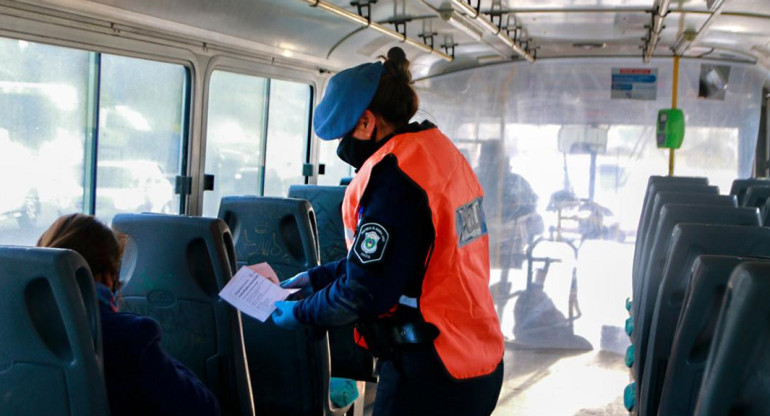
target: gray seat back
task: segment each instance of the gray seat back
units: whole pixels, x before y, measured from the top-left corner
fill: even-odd
[[[346,188],[341,186],[293,185],[289,188],[288,197],[308,200],[311,204],[317,219],[320,248],[321,263],[324,264],[347,257],[347,249],[344,237],[344,228],[342,216],[342,205]],[[369,352],[357,346],[354,342],[353,324],[342,327],[329,329],[329,337],[332,371],[332,375],[336,377],[368,381],[376,381],[374,358]]]
[[[711,346],[717,321],[729,278],[735,267],[750,258],[743,257],[712,255],[704,255],[697,258],[692,269],[692,280],[685,296],[682,312],[678,320],[677,327],[665,373],[657,414],[675,416],[690,416],[694,410],[706,362]]]
[[[636,274],[632,275],[633,284],[632,287],[633,299],[638,298],[639,284],[641,277],[644,276],[652,247],[655,240],[655,235],[659,221],[662,208],[665,204],[686,204],[701,205],[726,206],[737,207],[737,201],[734,196],[692,192],[658,192],[654,199],[650,214],[650,225],[639,254],[640,260]]]
[[[163,327],[162,345],[165,351],[189,368],[207,385],[218,398],[223,415],[248,415],[254,413],[241,332],[241,314],[219,297],[218,293],[227,283],[233,274],[234,260],[232,238],[226,225],[221,219],[152,214],[120,214],[113,219],[112,227],[130,238],[125,250],[121,272],[123,310],[151,317]]]
[[[760,210],[760,214],[762,221],[763,226],[770,226],[770,197],[761,208]]]
[[[633,367],[638,386],[641,387],[641,383],[649,332],[660,286],[669,267],[687,259],[671,258],[671,251],[675,248],[673,232],[678,224],[685,223],[704,224],[739,225],[759,225],[758,212],[749,208],[738,208],[672,204],[664,207],[655,235],[655,239],[646,272],[642,278],[639,299],[634,301],[635,312],[634,319],[635,328],[632,336],[636,346],[636,359]],[[715,252],[703,254],[732,254]],[[711,242],[703,242],[705,247]]]
[[[770,179],[766,178],[747,178],[745,179],[735,179],[732,183],[731,187],[730,194],[736,196],[738,200],[739,205],[743,205],[743,203],[748,187],[756,185],[759,186],[766,186],[770,185]]]
[[[651,232],[649,252],[645,257],[646,265],[635,283],[637,287],[632,308],[635,327],[631,338],[637,342],[637,350],[639,347],[640,334],[644,333],[647,326],[667,258],[673,229],[679,223],[754,225],[757,220],[756,211],[735,208],[729,205],[698,205],[669,203],[661,207],[659,220]],[[722,198],[717,195],[709,195],[713,198],[732,202],[730,195]]]
[[[767,200],[770,195],[770,181],[767,181],[769,185],[755,185],[749,186],[746,190],[745,196],[743,201],[742,206],[752,207],[756,207],[760,208],[764,206]]]
[[[767,261],[756,262],[752,261],[741,264],[732,273],[718,321],[713,342],[707,360],[702,384],[694,414],[698,416],[737,415],[755,416],[767,415],[770,407],[770,385],[767,381],[767,375],[770,371],[770,351],[767,347],[770,333],[770,265]]]
[[[317,331],[307,328],[290,331],[276,327],[271,318],[263,323],[245,315],[243,322],[244,341],[247,354],[257,415],[308,416],[344,413],[344,409],[333,409],[329,397],[330,361],[328,338],[325,331]],[[319,264],[318,239],[314,212],[309,202],[301,199],[248,196],[224,197],[220,205],[219,217],[224,219],[233,231],[236,255],[240,264],[270,263],[282,281]]]
[[[639,236],[643,228],[643,225],[648,221],[646,209],[648,209],[648,201],[654,199],[652,186],[656,184],[662,184],[666,183],[673,184],[708,185],[708,178],[694,177],[659,176],[653,175],[648,178],[648,182],[646,188],[639,220],[637,227],[637,239],[636,237],[637,246],[635,252],[638,251],[640,241]]]
[[[742,256],[770,256],[770,229],[759,227],[723,225],[679,224],[674,229],[671,246],[658,293],[654,293],[654,303],[644,302],[654,308],[647,322],[646,332],[639,333],[642,339],[637,339],[638,362],[641,358],[640,370],[637,375],[638,403],[647,399],[646,390],[651,390],[652,384],[648,387],[645,383],[653,382],[658,392],[662,381],[653,378],[660,372],[665,371],[667,358],[653,350],[656,346],[652,333],[658,331],[658,327],[652,328],[653,323],[659,326],[662,333],[674,330],[670,327],[676,324],[676,314],[670,323],[664,323],[660,316],[660,308],[658,304],[673,302],[672,308],[681,308],[681,303],[690,280],[692,265],[697,256],[707,254]],[[655,367],[656,374],[649,374],[645,371]],[[651,391],[650,396],[656,398],[655,391]],[[662,301],[662,294],[669,295]]]
[[[0,414],[19,416],[55,415],[84,416],[109,416],[109,410],[106,389],[102,372],[101,328],[96,295],[90,270],[84,259],[71,250],[0,246],[0,344]]]
[[[316,217],[312,207],[308,201],[302,199],[252,196],[231,196],[222,198],[218,216],[226,222],[233,234],[238,267],[268,261],[281,280],[289,278],[299,272],[319,265],[319,255]]]
[[[303,199],[309,201],[316,216],[317,223],[320,257],[321,265],[347,257],[347,249],[344,236],[344,227],[342,217],[342,205],[346,187],[340,186],[296,185],[291,185],[287,194],[289,198]]]
[[[655,198],[659,192],[680,192],[697,193],[718,194],[718,188],[706,185],[703,181],[699,181],[691,180],[682,182],[681,180],[673,182],[670,180],[665,182],[653,182],[649,184],[643,204],[637,231],[634,254],[634,261],[632,270],[632,274],[637,273],[640,266],[642,250],[649,233],[652,217]]]

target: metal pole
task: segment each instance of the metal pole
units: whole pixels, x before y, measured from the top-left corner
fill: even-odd
[[[672,108],[677,108],[678,92],[679,65],[680,57],[675,55],[674,60],[673,70],[672,93]],[[675,149],[671,148],[673,149],[669,149],[669,176],[674,176],[675,153]]]

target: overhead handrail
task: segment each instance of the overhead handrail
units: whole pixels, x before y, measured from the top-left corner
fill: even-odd
[[[376,22],[374,22],[367,18],[331,3],[324,0],[302,0],[309,5],[331,13],[367,28],[372,29],[382,34],[421,50],[425,52],[434,54],[449,62],[453,61],[453,57],[447,54],[435,49],[428,45],[405,35]]]
[[[652,20],[649,28],[649,32],[644,49],[643,60],[645,64],[649,62],[660,39],[660,35],[664,27],[663,22],[669,10],[670,0],[655,0],[652,13]]]
[[[709,12],[711,13],[707,19],[697,32],[694,33],[686,31],[680,33],[672,48],[675,55],[680,56],[684,54],[688,48],[700,38],[710,27],[719,15],[721,15],[727,0],[714,0],[709,7]]]
[[[531,63],[535,63],[535,57],[523,48],[521,44],[510,37],[502,31],[502,28],[495,24],[490,20],[483,17],[479,10],[466,3],[462,0],[452,0],[452,3],[464,11],[466,17],[479,23],[486,31],[490,33],[519,55]]]

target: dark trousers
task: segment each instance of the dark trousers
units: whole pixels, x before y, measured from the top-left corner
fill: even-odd
[[[489,375],[470,379],[458,380],[451,377],[445,369],[432,345],[410,346],[399,354],[397,359],[382,361],[378,364],[379,378],[376,399],[374,405],[373,416],[431,416],[489,416],[495,408],[503,380],[503,362]]]

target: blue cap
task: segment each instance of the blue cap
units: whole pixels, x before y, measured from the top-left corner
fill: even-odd
[[[345,70],[333,76],[330,80],[323,98],[316,108],[313,122],[316,135],[324,140],[332,140],[341,137],[352,130],[361,116],[370,104],[376,92],[384,68],[381,62],[363,64]]]

